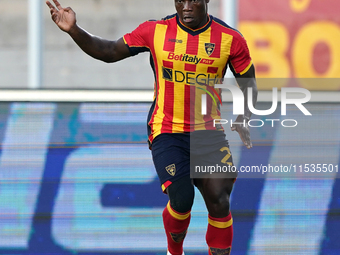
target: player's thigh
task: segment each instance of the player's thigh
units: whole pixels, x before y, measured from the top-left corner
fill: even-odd
[[[230,178],[232,179],[237,177],[237,170],[233,163],[233,159],[229,145],[227,140],[225,140],[224,133],[215,131],[212,136],[212,141],[209,145],[205,146],[196,146],[191,152],[191,158],[190,165],[192,173],[192,178]],[[209,132],[206,136],[209,138]]]
[[[189,152],[190,142],[189,138],[184,135],[178,134],[161,134],[154,139],[152,146],[152,154],[153,160],[159,179],[161,183],[163,192],[165,192],[167,187],[176,181],[180,179],[185,176],[190,176],[190,154]]]
[[[226,217],[229,213],[230,203],[229,201],[233,186],[237,176],[237,171],[233,171],[236,169],[233,164],[232,158],[228,143],[226,140],[217,144],[216,145],[215,149],[208,153],[200,155],[200,157],[195,157],[195,162],[203,167],[212,169],[216,172],[208,172],[199,176],[202,178],[195,178],[194,183],[201,193],[205,201],[209,213],[214,217]]]

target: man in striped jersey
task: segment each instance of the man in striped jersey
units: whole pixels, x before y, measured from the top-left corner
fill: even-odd
[[[233,232],[229,199],[236,176],[229,174],[215,177],[190,178],[190,170],[195,166],[207,166],[211,165],[232,166],[233,162],[222,126],[214,124],[214,119],[220,119],[221,91],[214,88],[215,84],[221,83],[228,67],[232,70],[243,93],[247,99],[247,87],[253,88],[253,102],[256,103],[257,91],[254,69],[246,42],[240,33],[220,20],[208,14],[208,0],[175,0],[176,14],[168,16],[161,20],[144,22],[132,32],[115,41],[106,40],[92,35],[77,26],[75,14],[71,8],[62,8],[57,0],[53,0],[55,7],[47,0],[53,21],[64,31],[68,33],[83,51],[95,58],[107,62],[115,62],[145,51],[150,52],[150,62],[155,75],[154,100],[148,116],[148,125],[149,145],[152,152],[153,159],[163,190],[169,197],[169,202],[163,212],[163,220],[168,242],[168,254],[177,255],[183,254],[183,243],[190,220],[190,213],[194,198],[194,185],[199,189],[205,201],[209,215],[206,239],[209,249],[209,254],[230,254]],[[234,124],[231,130],[236,130],[247,148],[252,148],[247,122],[252,114],[245,103],[245,113],[236,117],[236,122],[244,124]],[[203,94],[208,94],[206,105],[206,113],[202,114],[201,109]]]

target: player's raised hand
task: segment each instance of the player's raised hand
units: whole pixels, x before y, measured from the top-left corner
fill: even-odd
[[[57,25],[60,29],[66,32],[70,32],[71,29],[75,26],[76,22],[76,15],[74,11],[69,7],[65,8],[63,8],[57,0],[53,0],[55,6],[51,4],[51,2],[50,1],[46,1],[46,3],[50,9],[51,17],[52,19]]]
[[[243,115],[239,115],[236,120],[235,122],[240,123],[240,124],[233,123],[232,127],[231,128],[232,131],[237,131],[241,139],[244,144],[248,149],[252,148],[252,142],[251,142],[249,129],[248,122],[249,121],[248,119],[244,119]]]

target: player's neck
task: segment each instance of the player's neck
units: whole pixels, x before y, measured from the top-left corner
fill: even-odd
[[[179,23],[180,21],[181,26],[185,27],[187,29],[194,31],[198,31],[204,28],[210,23],[210,19],[211,19],[209,14],[207,14],[204,24],[202,21],[201,23],[197,28],[193,28],[186,26],[179,18],[177,14],[177,16]]]

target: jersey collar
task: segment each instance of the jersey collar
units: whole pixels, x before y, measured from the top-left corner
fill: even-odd
[[[211,15],[208,15],[208,21],[205,25],[200,28],[196,29],[192,29],[184,25],[180,20],[178,14],[176,14],[176,17],[177,23],[181,29],[190,34],[194,36],[199,34],[207,30],[210,26],[212,22],[212,18]]]

